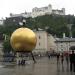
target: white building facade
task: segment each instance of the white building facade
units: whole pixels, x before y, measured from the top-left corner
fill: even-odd
[[[27,12],[19,14],[14,14],[10,13],[10,17],[17,17],[21,16],[27,18],[31,17],[31,12]]]
[[[58,52],[62,52],[67,51],[65,52],[69,51],[69,49],[71,46],[75,46],[75,38],[57,38],[56,41],[56,51]]]
[[[49,4],[49,5],[45,7],[39,8],[36,7],[32,9],[32,18],[39,16],[45,15],[48,14],[48,15],[53,14],[61,15],[65,15],[65,8],[60,9],[62,10],[55,9],[57,10],[52,9],[52,5]]]
[[[50,3],[48,6],[39,8],[38,7],[34,7],[32,10],[32,12],[27,12],[19,14],[12,14],[11,12],[10,17],[16,17],[20,16],[28,18],[28,17],[32,17],[32,18],[45,15],[48,14],[46,15],[54,14],[61,15],[65,15],[65,8],[63,8],[60,10],[56,9],[52,9],[52,5]]]
[[[4,20],[6,20],[2,18],[1,20],[0,18],[0,25],[3,25],[4,24]]]
[[[38,8],[36,7],[32,9],[32,17],[34,18],[35,17],[44,15],[49,14],[49,16],[52,12],[52,7],[53,6],[49,5],[46,7]]]
[[[0,56],[4,55],[3,54],[3,50],[2,52],[3,48],[3,41],[0,41]]]
[[[52,14],[63,15],[65,15],[65,8],[63,8],[60,10],[56,9],[58,10],[52,10]]]

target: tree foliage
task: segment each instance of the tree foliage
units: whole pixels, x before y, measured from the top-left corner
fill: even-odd
[[[5,40],[3,43],[3,52],[6,53],[10,53],[12,50],[12,48],[10,44],[10,40],[8,39],[9,40]]]
[[[33,18],[30,17],[30,18],[19,17],[15,18],[17,17],[12,17],[8,18],[5,20],[3,28],[5,29],[1,30],[1,32],[5,33],[3,34],[11,35],[14,30],[20,27],[23,27],[19,25],[19,22],[22,22],[24,18],[26,21],[27,22],[22,24],[24,25],[22,26],[30,28],[31,29],[37,29],[38,31],[38,28],[46,29],[47,31],[53,35],[57,35],[57,37],[62,37],[62,34],[65,33],[66,33],[66,36],[69,37],[69,29],[67,25],[69,24],[73,24],[72,30],[73,36],[74,38],[75,36],[74,32],[75,33],[74,27],[75,29],[75,19],[74,15],[62,15],[64,16],[60,15],[43,15],[45,16],[40,16]],[[48,27],[47,29],[45,28]]]

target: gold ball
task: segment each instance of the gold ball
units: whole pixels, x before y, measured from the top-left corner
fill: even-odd
[[[15,51],[20,51],[18,52],[26,51],[24,52],[28,51],[31,51],[35,48],[37,39],[36,40],[36,35],[35,34],[31,29],[27,28],[18,28],[20,29],[16,29],[12,34],[10,39],[10,43],[12,47]]]

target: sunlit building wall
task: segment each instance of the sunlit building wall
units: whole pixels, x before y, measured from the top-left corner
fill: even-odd
[[[52,50],[56,49],[55,48],[55,44],[54,41],[55,41],[53,37],[51,37],[53,36],[47,33],[47,32],[43,30],[38,30],[40,31],[35,31],[35,33],[37,37],[37,42],[36,46],[34,50],[36,52],[46,52]]]
[[[54,37],[50,34],[48,34],[48,51],[53,52],[54,51],[55,53],[56,49],[56,45],[55,41],[56,41]]]
[[[37,42],[35,50],[37,52],[43,52],[47,51],[47,33],[48,32],[44,31],[40,30],[42,31],[37,31],[35,32],[37,37]]]

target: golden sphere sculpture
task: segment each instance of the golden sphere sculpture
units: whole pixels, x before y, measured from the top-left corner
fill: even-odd
[[[23,28],[19,28],[15,30],[12,34],[10,39],[10,43],[13,49],[18,52],[29,52],[33,50],[35,48],[37,39],[35,34],[31,29],[22,27]]]

